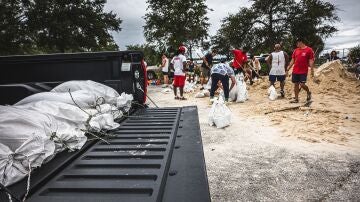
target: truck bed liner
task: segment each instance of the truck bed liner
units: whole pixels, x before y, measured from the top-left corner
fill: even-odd
[[[64,201],[68,202],[83,201],[91,202],[99,201],[103,202],[128,201],[210,201],[210,197],[206,173],[197,108],[192,107],[144,109],[138,111],[121,123],[120,127],[113,132],[114,136],[108,139],[110,145],[100,141],[90,144],[72,158],[68,158],[60,170],[51,174],[41,182],[36,182],[37,186],[32,186],[28,202],[57,202]],[[42,171],[40,167],[36,174]]]

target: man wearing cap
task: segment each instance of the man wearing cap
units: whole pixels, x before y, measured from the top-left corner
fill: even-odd
[[[236,82],[235,79],[235,75],[233,70],[229,65],[225,63],[225,58],[221,59],[220,63],[214,66],[211,70],[211,77],[212,81],[210,93],[210,102],[213,102],[214,97],[218,82],[221,81],[223,87],[225,98],[225,102],[228,102],[229,94]],[[229,90],[229,86],[229,77],[230,77],[232,82]]]
[[[301,38],[297,38],[296,43],[297,48],[294,51],[292,55],[292,59],[288,67],[286,73],[292,66],[293,68],[292,77],[292,81],[294,84],[294,88],[295,98],[289,103],[298,103],[299,101],[299,93],[301,88],[305,90],[307,93],[307,102],[311,101],[311,93],[307,85],[306,85],[308,70],[310,66],[311,70],[311,74],[313,77],[314,73],[314,54],[313,49],[305,45],[304,40]]]
[[[178,55],[177,55],[172,59],[171,63],[173,66],[175,71],[174,74],[174,81],[173,83],[175,99],[183,100],[187,100],[186,99],[183,95],[183,91],[185,84],[186,76],[185,71],[187,63],[186,61],[186,57],[184,56],[186,49],[184,46],[180,46],[178,50]],[[177,88],[181,89],[180,90],[180,97],[178,97],[177,92]]]
[[[281,88],[280,93],[282,97],[285,97],[285,92],[284,92],[286,68],[289,60],[288,54],[281,50],[281,45],[277,43],[274,47],[274,52],[272,52],[266,60],[268,65],[271,69],[270,70],[269,77],[270,85],[273,85],[275,88],[275,82],[278,81],[280,82],[280,86]]]

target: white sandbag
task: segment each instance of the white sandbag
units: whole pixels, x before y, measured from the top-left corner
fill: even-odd
[[[205,96],[206,97],[210,97],[210,91],[208,90],[202,90],[202,92]]]
[[[219,95],[219,99],[221,97],[222,100],[225,100],[225,95],[223,90],[221,88]]]
[[[247,99],[248,101],[248,93],[246,83],[243,81],[241,80],[237,82],[237,97],[236,102],[240,102],[241,103],[246,101]]]
[[[0,138],[0,182],[6,186],[10,185],[20,180],[27,175],[29,171],[29,167],[36,168],[53,157],[55,153],[55,143],[49,139],[56,125],[52,125],[51,117],[31,110],[23,110],[8,106],[0,106],[0,129],[1,133]]]
[[[79,149],[84,145],[87,139],[85,135],[86,125],[86,121],[88,120],[88,116],[84,116],[85,113],[81,111],[76,111],[76,109],[63,104],[59,107],[54,103],[44,101],[34,103],[30,103],[26,105],[16,106],[9,106],[6,108],[2,108],[8,111],[9,119],[2,118],[11,130],[6,132],[8,133],[12,132],[16,134],[21,133],[26,133],[30,131],[38,131],[55,143],[55,153],[68,149],[72,151]],[[12,127],[17,127],[19,123],[16,121],[19,119],[22,125],[18,126],[22,129],[18,131]],[[68,109],[63,111],[64,107]],[[75,111],[68,110],[70,109]]]
[[[57,124],[59,128],[57,131],[52,134],[51,138],[54,142],[56,147],[56,153],[66,150],[72,151],[81,149],[86,142],[87,141],[87,137],[85,135],[85,131],[87,130],[79,128],[72,124],[65,122],[58,122],[58,124]]]
[[[116,107],[119,108],[123,109],[126,112],[128,112],[131,108],[133,100],[133,96],[131,94],[127,94],[123,92],[119,97],[117,97],[116,103]]]
[[[232,101],[236,101],[237,97],[237,93],[238,89],[237,91],[237,85],[235,85],[231,90],[229,93],[229,100]]]
[[[187,81],[185,82],[184,91],[186,93],[193,93],[195,91],[196,83],[197,82],[191,82],[191,83]]]
[[[166,88],[162,90],[162,93],[167,94],[172,92],[172,89],[170,88]]]
[[[210,90],[211,89],[212,81],[210,77],[205,87],[204,88],[208,90]]]
[[[268,90],[269,98],[269,99],[273,101],[277,99],[278,95],[274,86],[272,85],[271,85]]]
[[[80,91],[75,91],[70,93],[68,92],[61,93],[53,92],[44,92],[35,94],[27,97],[23,99],[14,105],[22,105],[27,104],[33,102],[44,101],[42,100],[49,101],[55,101],[69,104],[74,105],[76,104],[83,108],[91,107],[95,106],[97,101],[97,97],[92,93],[88,91],[84,90],[78,90]]]
[[[104,104],[96,106],[97,111],[101,114],[109,114],[113,115],[113,118],[116,119],[121,118],[123,116],[123,112],[116,107],[116,106],[108,104]]]
[[[102,130],[113,130],[119,127],[121,125],[113,121],[115,120],[111,114],[102,114],[92,118],[89,123],[90,126],[92,130],[97,131],[95,132],[99,132]]]
[[[40,136],[34,135],[30,135],[17,149],[12,149],[6,145],[0,142],[0,183],[6,186],[11,185],[21,180],[28,175],[31,169],[41,166],[46,160],[48,158],[47,155],[54,152],[55,147],[52,142],[48,139]]]
[[[224,128],[230,125],[231,123],[231,112],[230,110],[225,104],[221,97],[220,98],[219,100],[215,100],[210,110],[209,116],[208,117],[208,121],[210,126],[215,126],[220,129],[220,128]]]
[[[44,101],[30,102],[30,103],[19,105],[13,106],[19,109],[23,109],[34,110],[52,116],[56,119],[60,121],[71,122],[75,124],[78,124],[77,127],[85,129],[84,125],[89,118],[89,115],[94,115],[98,114],[98,111],[94,110],[95,111],[86,111],[86,113],[83,111],[78,107],[71,104],[64,103],[56,101],[48,101]]]
[[[195,96],[195,98],[204,98],[205,96],[206,95],[202,92],[198,92]]]
[[[61,84],[57,86],[50,91],[55,92],[62,92],[62,93],[70,91],[73,92],[80,90],[85,90],[91,92],[97,96],[97,98],[103,98],[105,103],[116,105],[117,99],[120,96],[118,92],[114,89],[110,87],[100,83],[95,82],[90,80],[85,80],[87,81],[69,81]]]

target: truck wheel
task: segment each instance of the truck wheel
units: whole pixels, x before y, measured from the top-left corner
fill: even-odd
[[[148,81],[149,80],[151,80],[156,79],[156,76],[154,72],[150,71],[151,72],[147,72]]]

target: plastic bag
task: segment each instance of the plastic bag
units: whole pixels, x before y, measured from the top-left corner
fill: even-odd
[[[87,81],[69,81],[61,84],[52,89],[51,92],[59,92],[61,93],[68,92],[70,88],[70,92],[73,92],[81,90],[85,90],[90,92],[94,94],[99,98],[103,98],[105,103],[116,105],[116,99],[120,96],[118,92],[114,89],[110,87],[100,83],[95,82],[90,80],[85,80]]]
[[[209,113],[208,120],[210,126],[214,126],[215,125],[218,129],[227,127],[228,126],[231,124],[231,111],[225,104],[221,97],[219,100],[215,100],[211,108]]]
[[[269,99],[273,101],[277,99],[278,95],[274,86],[272,85],[271,85],[268,90],[269,98]]]

